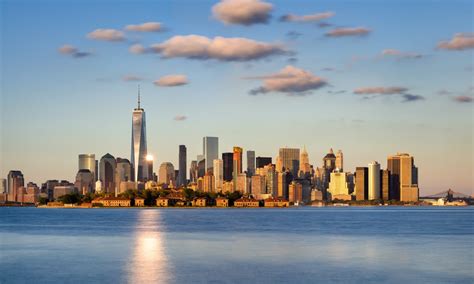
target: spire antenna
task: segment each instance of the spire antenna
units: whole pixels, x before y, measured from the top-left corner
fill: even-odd
[[[138,109],[140,109],[140,85],[138,85]]]

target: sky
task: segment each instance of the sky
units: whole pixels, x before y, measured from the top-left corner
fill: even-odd
[[[83,153],[94,153],[97,159],[109,152],[116,157],[130,158],[131,121],[137,98],[137,85],[141,88],[142,106],[146,112],[148,152],[155,157],[155,170],[163,162],[170,161],[177,167],[178,145],[185,144],[188,150],[188,165],[202,150],[202,136],[219,136],[219,153],[231,152],[233,145],[256,151],[256,156],[276,156],[280,147],[306,147],[313,166],[321,166],[323,157],[331,148],[343,150],[346,172],[377,160],[385,169],[387,156],[400,152],[411,153],[419,170],[419,185],[422,196],[450,189],[472,195],[474,184],[474,107],[473,98],[474,4],[470,1],[261,1],[257,0],[191,1],[0,1],[1,101],[1,155],[0,174],[4,178],[12,168],[22,170],[26,181],[41,183],[49,179],[63,179],[74,181],[78,166],[77,155]]]

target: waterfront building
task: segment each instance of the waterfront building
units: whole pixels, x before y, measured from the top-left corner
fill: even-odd
[[[349,189],[347,181],[347,177],[345,172],[340,172],[336,169],[335,171],[331,173],[331,175],[328,192],[330,193],[331,199],[332,200],[336,199],[336,198],[340,199],[341,195],[349,196],[349,200],[350,200]]]
[[[356,168],[355,179],[356,200],[360,201],[363,200],[367,200],[368,198],[368,168],[366,167],[358,167]]]
[[[233,192],[234,188],[234,183],[231,181],[224,181],[223,184],[222,192]]]
[[[193,207],[206,207],[207,205],[207,199],[203,197],[197,197],[193,199],[192,204]]]
[[[241,198],[234,201],[234,206],[237,207],[259,207],[259,201],[256,199],[244,197]]]
[[[144,207],[145,205],[145,199],[140,197],[135,197],[134,200],[134,206],[137,207]]]
[[[302,184],[295,181],[292,181],[289,185],[289,202],[295,203],[298,202],[302,202],[303,200],[303,188]]]
[[[198,165],[196,160],[192,160],[190,166],[190,181],[191,183],[195,183],[197,181],[198,175]]]
[[[216,191],[217,192],[218,192],[222,190],[224,178],[223,177],[223,160],[219,159],[215,159],[213,162],[214,176],[215,182],[214,180]]]
[[[169,162],[163,162],[160,166],[159,170],[158,181],[159,183],[169,185],[175,185],[175,172],[173,164]]]
[[[88,169],[82,169],[78,171],[76,175],[75,186],[78,189],[79,193],[84,195],[88,193],[92,193],[94,190],[95,183],[94,176]]]
[[[368,164],[368,200],[376,200],[380,199],[381,195],[381,188],[380,165],[378,162],[374,161],[374,162]]]
[[[116,160],[111,154],[107,153],[100,160],[100,169],[99,173],[100,179],[102,182],[102,188],[105,193],[115,193],[115,187],[114,183],[116,166]]]
[[[395,155],[389,156],[387,160],[387,168],[390,172],[391,176],[390,182],[391,182],[390,188],[391,190],[390,199],[405,201],[413,201],[415,195],[418,187],[418,170],[414,164],[414,158],[406,153],[398,153]],[[402,189],[404,187],[406,188],[404,197],[402,197]]]
[[[216,201],[216,206],[219,207],[229,207],[229,200],[227,198],[221,197],[219,197],[215,199]]]
[[[287,170],[291,172],[294,177],[297,177],[299,172],[300,154],[300,149],[296,148],[280,148],[279,151],[279,156],[277,157],[281,158],[282,164],[282,170]]]
[[[311,201],[322,201],[323,199],[323,192],[319,190],[315,190],[317,189],[311,191]]]
[[[203,137],[203,149],[204,169],[205,173],[206,173],[213,170],[213,161],[218,158],[219,151],[218,148],[218,137],[211,137],[205,136],[207,137]]]
[[[134,180],[143,182],[150,176],[148,173],[148,168],[146,165],[147,149],[146,126],[146,118],[144,109],[140,105],[140,89],[138,89],[138,101],[137,108],[134,109],[132,117],[132,125],[131,148],[131,163],[134,170]]]
[[[222,154],[223,166],[223,179],[228,182],[232,181],[233,177],[233,153],[229,153],[224,153]]]
[[[272,158],[270,157],[260,157],[260,156],[256,158],[256,168],[262,168],[267,165],[270,164],[272,164]]]
[[[386,201],[390,200],[390,195],[391,189],[390,191],[391,181],[391,175],[389,170],[387,169],[385,170],[381,170],[381,174],[380,172],[381,178],[381,196],[382,200]]]
[[[338,150],[336,154],[335,164],[335,168],[339,169],[342,173],[343,171],[343,154],[341,150]]]
[[[97,198],[92,201],[92,206],[94,206],[94,204],[100,204],[104,207],[130,207],[131,205],[131,201],[129,198],[121,197],[103,197],[101,198]]]
[[[256,160],[255,155],[255,151],[249,150],[245,153],[247,153],[247,174],[250,178],[255,172],[255,164]]]
[[[419,199],[419,189],[417,185],[402,185],[401,192],[401,198],[400,200],[404,202],[417,202]]]
[[[182,186],[186,186],[187,182],[187,178],[186,174],[187,168],[186,163],[187,165],[187,150],[185,145],[179,145],[179,169],[178,174],[177,185],[178,187]]]
[[[304,146],[303,150],[300,155],[300,159],[299,170],[300,170],[299,175],[301,177],[305,177],[310,175],[311,171],[311,166],[309,162],[309,156],[305,146]]]
[[[281,197],[269,197],[264,200],[264,207],[289,207],[289,201]]]
[[[21,189],[19,188],[24,186],[24,177],[21,171],[17,170],[12,170],[8,172],[7,181],[7,191],[8,197],[7,197],[9,201],[16,201],[18,197],[18,194],[20,190]]]
[[[92,173],[94,181],[95,182],[98,178],[98,170],[96,164],[95,154],[79,154],[78,157],[78,171],[83,170],[88,170]]]

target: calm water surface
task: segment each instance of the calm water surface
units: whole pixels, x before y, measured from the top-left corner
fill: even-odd
[[[392,283],[474,283],[474,212],[473,208],[301,208],[279,209],[70,209],[0,208],[0,283],[209,283],[326,283],[330,282],[373,283],[387,282]]]

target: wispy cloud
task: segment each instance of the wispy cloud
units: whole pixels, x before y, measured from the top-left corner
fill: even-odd
[[[424,100],[425,98],[423,96],[419,95],[406,94],[402,94],[403,101],[401,102],[411,102],[420,100]]]
[[[180,86],[188,84],[188,80],[186,76],[184,75],[176,74],[172,74],[174,75],[170,75],[164,76],[153,82],[156,86],[167,87],[171,87]]]
[[[352,93],[359,95],[363,95],[365,99],[375,98],[379,96],[394,95],[398,96],[402,98],[402,102],[412,102],[426,99],[420,95],[416,95],[408,93],[409,89],[405,87],[394,86],[392,87],[363,87],[355,89]]]
[[[149,50],[142,45],[137,43],[138,44],[134,44],[129,47],[129,52],[135,54],[143,54],[148,52]]]
[[[263,85],[248,92],[252,95],[264,94],[271,92],[277,92],[284,93],[288,95],[307,95],[312,91],[318,89],[327,85],[327,81],[305,70],[289,65],[277,72],[277,73],[265,76],[251,77],[246,79],[258,79],[263,80]]]
[[[90,39],[102,41],[106,41],[115,42],[123,41],[125,40],[125,36],[123,32],[119,30],[111,29],[97,29],[87,34],[87,37]]]
[[[463,50],[470,49],[474,48],[474,33],[456,33],[450,41],[441,41],[437,46],[438,49],[453,50]]]
[[[460,95],[461,96],[457,96],[453,97],[453,100],[459,103],[469,103],[473,102],[473,98],[472,96]]]
[[[363,36],[368,35],[371,31],[370,29],[363,27],[355,27],[353,28],[337,28],[330,31],[325,34],[326,36],[331,37],[335,37],[354,36]]]
[[[178,115],[174,117],[174,120],[177,121],[184,121],[188,119],[188,117],[184,115]]]
[[[144,79],[140,77],[135,75],[126,75],[122,77],[122,80],[126,82],[134,82],[141,81]]]
[[[75,58],[81,58],[86,57],[92,55],[92,53],[88,52],[80,51],[75,47],[71,45],[67,44],[58,48],[58,52],[62,54],[71,56]]]
[[[205,60],[208,59],[215,59],[223,61],[245,61],[263,58],[272,55],[288,53],[282,45],[278,44],[272,44],[245,38],[228,38],[222,37],[208,38],[204,36],[194,35],[188,35],[184,36],[175,36],[160,44],[152,45],[151,49],[153,52],[160,53],[164,58],[180,57]]]
[[[163,27],[161,23],[157,22],[147,22],[145,23],[133,25],[134,24],[125,26],[125,30],[129,31],[144,32],[158,32],[163,30]]]
[[[217,19],[226,24],[242,25],[247,26],[255,24],[263,24],[268,22],[271,17],[271,12],[273,8],[272,4],[259,0],[223,0],[213,6],[212,9],[213,16]]]
[[[336,14],[333,12],[325,12],[323,13],[317,13],[305,15],[303,15],[287,14],[280,17],[280,21],[285,22],[315,22],[330,18],[334,16]]]
[[[418,53],[408,52],[403,52],[399,50],[395,49],[385,49],[381,52],[380,56],[383,57],[390,57],[398,59],[419,59],[423,57],[423,55]]]

